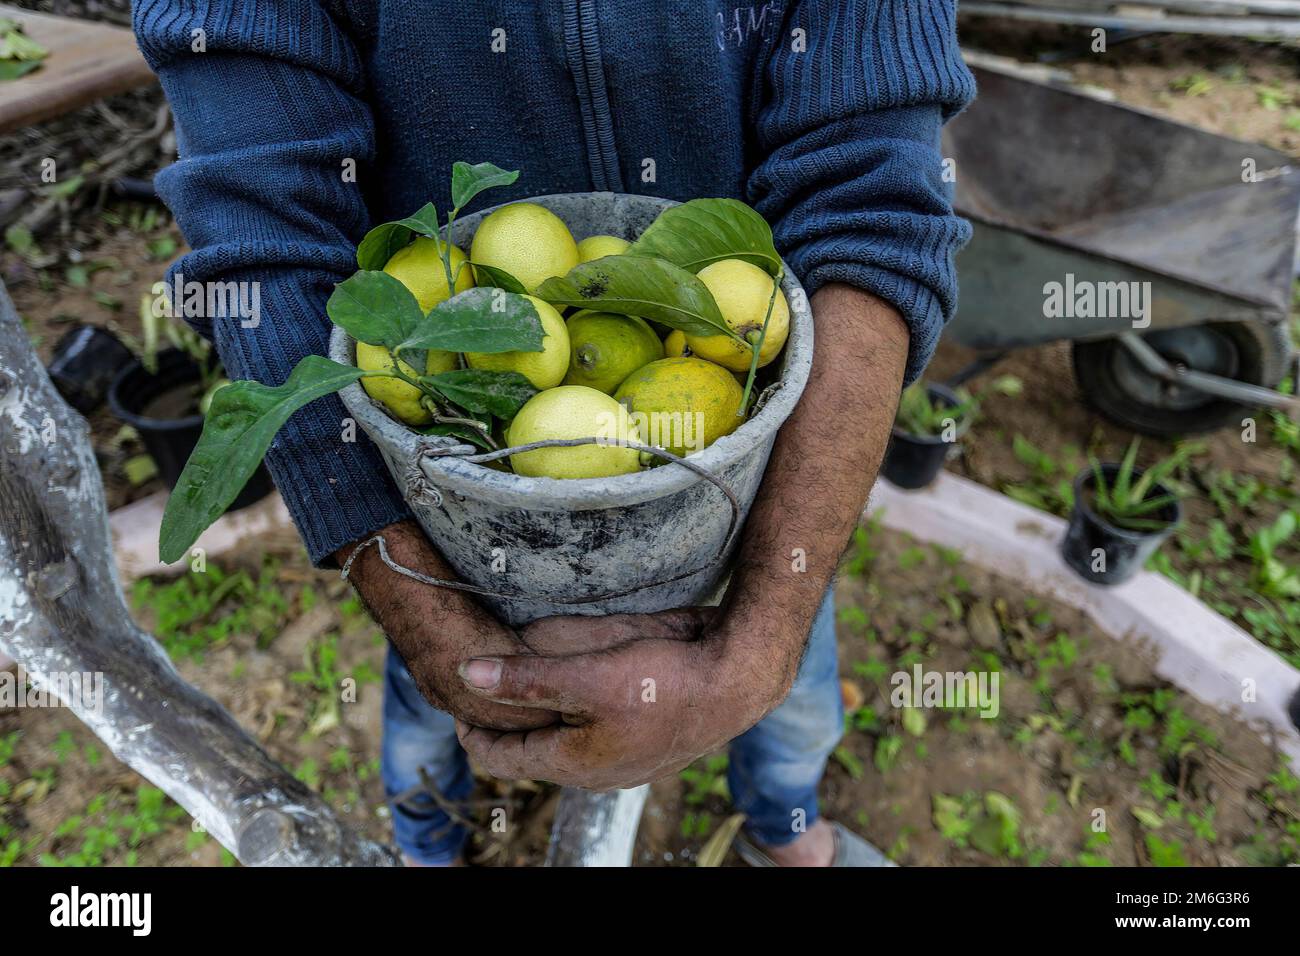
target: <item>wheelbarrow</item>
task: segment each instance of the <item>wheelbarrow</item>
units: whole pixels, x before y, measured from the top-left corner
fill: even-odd
[[[1107,418],[1141,433],[1168,437],[1236,425],[1260,405],[1296,413],[1296,399],[1275,389],[1292,371],[1293,351],[1288,329],[1300,193],[1300,172],[1287,155],[1269,148],[1219,136],[1060,85],[1038,82],[1002,70],[976,67],[979,99],[945,130],[944,155],[955,161],[955,208],[974,223],[974,238],[957,258],[962,291],[959,311],[945,334],[981,356],[957,377],[964,382],[1014,348],[1072,339],[1074,373],[1085,399]]]

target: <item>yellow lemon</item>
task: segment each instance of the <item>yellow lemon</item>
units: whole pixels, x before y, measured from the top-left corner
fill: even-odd
[[[441,255],[441,243],[429,237],[417,237],[412,243],[394,253],[382,270],[396,278],[414,295],[423,311],[427,313],[439,303],[449,298],[446,271]],[[472,271],[466,263],[466,258],[462,250],[452,244],[450,251],[450,266],[455,279],[454,294],[466,291],[474,286]]]
[[[420,403],[422,392],[414,386],[395,378],[366,377],[361,379],[362,386],[371,398],[383,404],[395,417],[409,425],[422,426],[432,423],[432,417]],[[394,368],[393,358],[388,348],[357,342],[357,367],[366,371],[390,370]],[[433,375],[452,370],[457,366],[455,353],[431,350],[428,354],[426,374]],[[398,366],[403,373],[413,378],[419,374],[404,359]]]
[[[511,447],[549,439],[603,438],[613,441],[642,441],[625,407],[604,393],[581,385],[565,385],[538,393],[522,407],[507,430],[506,439]],[[511,463],[516,473],[523,476],[571,479],[608,477],[636,472],[639,468],[639,452],[633,448],[594,444],[542,448],[511,455]]]
[[[630,375],[615,394],[615,398],[629,408],[634,423],[647,443],[683,456],[702,450],[718,439],[735,431],[746,420],[738,414],[744,392],[730,371],[712,363],[693,357],[665,358],[648,364]]]
[[[597,235],[586,238],[577,244],[577,248],[580,262],[584,263],[607,256],[622,254],[631,244],[627,241],[617,237],[606,235]]]
[[[759,331],[763,326],[773,288],[773,279],[767,272],[744,260],[728,259],[713,264],[699,271],[698,277],[710,291],[728,325],[743,338]],[[695,355],[737,371],[747,371],[750,365],[753,348],[724,335],[706,336],[686,335],[686,343]],[[789,332],[789,308],[783,292],[778,288],[758,364],[761,368],[777,357],[785,343]]]
[[[442,247],[440,241],[427,237],[417,237],[412,243],[393,254],[383,270],[400,281],[415,297],[422,311],[427,313],[439,303],[448,299],[446,270],[441,257]],[[473,276],[463,251],[453,244],[450,248],[450,264],[455,281],[454,295],[474,287]],[[445,371],[456,367],[455,353],[430,351],[429,364],[439,366],[438,371]],[[411,391],[411,387],[395,380],[386,380],[387,384]]]
[[[663,347],[658,337],[644,320],[633,316],[583,310],[567,319],[572,361],[563,383],[567,385],[587,385],[610,395],[629,374],[645,365],[663,356]]]
[[[563,319],[553,306],[533,296],[526,296],[536,308],[541,322],[544,336],[542,352],[517,351],[498,353],[465,353],[466,362],[471,368],[498,371],[513,371],[522,374],[538,389],[549,389],[559,384],[564,378],[570,362],[570,344],[568,332]]]
[[[693,354],[686,341],[685,333],[680,330],[672,330],[664,341],[664,357],[669,358],[686,357]]]
[[[553,213],[541,206],[531,203],[514,203],[500,209],[486,217],[478,227],[471,244],[471,261],[503,270],[515,278],[531,293],[547,278],[564,275],[579,263],[578,247],[565,223]]]

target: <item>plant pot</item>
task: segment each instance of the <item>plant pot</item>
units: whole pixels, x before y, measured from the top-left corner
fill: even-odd
[[[1084,469],[1074,480],[1074,506],[1062,545],[1062,555],[1067,564],[1089,582],[1107,586],[1120,584],[1132,578],[1145,564],[1147,560],[1171,534],[1181,519],[1181,504],[1176,501],[1147,517],[1168,522],[1161,530],[1144,531],[1121,528],[1111,523],[1095,511],[1088,499],[1094,477],[1091,469]],[[1109,485],[1119,470],[1119,464],[1105,463],[1100,467]],[[1148,494],[1153,497],[1171,493],[1165,486],[1156,483]],[[1097,548],[1104,557],[1103,570],[1094,570]],[[1133,469],[1134,481],[1142,474],[1142,469]]]
[[[111,332],[97,326],[79,325],[63,335],[55,345],[54,354],[47,371],[59,394],[82,415],[87,415],[100,406],[119,371],[134,360],[131,351]]]
[[[915,490],[928,486],[937,476],[949,453],[968,428],[968,422],[959,422],[954,442],[947,442],[942,437],[911,434],[896,426],[892,430],[891,440],[881,468],[881,474],[894,485],[905,490]],[[946,408],[952,408],[960,404],[960,399],[953,390],[938,384],[927,384],[926,389],[932,401]]]
[[[159,476],[170,489],[174,487],[202,432],[204,418],[194,410],[192,394],[185,394],[186,386],[196,386],[200,381],[199,369],[189,356],[178,350],[169,350],[159,354],[157,375],[150,374],[138,360],[133,360],[117,374],[109,389],[108,398],[111,409],[118,418],[135,428],[158,468]],[[273,486],[265,467],[260,465],[228,510],[234,511],[254,503],[267,495]]]

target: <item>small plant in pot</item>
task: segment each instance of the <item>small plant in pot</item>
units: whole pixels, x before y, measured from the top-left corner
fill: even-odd
[[[170,490],[174,487],[203,430],[204,418],[215,391],[229,383],[209,343],[188,327],[168,317],[155,315],[149,297],[143,298],[141,308],[144,342],[132,342],[139,356],[120,370],[109,389],[108,400],[114,415],[137,431],[161,478]],[[271,479],[261,467],[229,508],[234,511],[262,499],[272,488]]]
[[[1133,439],[1120,463],[1102,463],[1090,455],[1090,467],[1079,474],[1074,483],[1074,506],[1062,547],[1063,559],[1086,580],[1103,585],[1116,585],[1131,579],[1176,527],[1181,519],[1180,495],[1173,481],[1177,470],[1203,446],[1184,444],[1171,455],[1144,469],[1135,466],[1141,440]]]
[[[1000,376],[975,395],[935,383],[914,382],[902,392],[890,443],[881,470],[882,475],[894,485],[909,490],[924,488],[934,480],[955,443],[965,434],[976,417],[981,400],[991,392],[1011,396],[1019,395],[1023,387],[1021,381],[1013,376]]]

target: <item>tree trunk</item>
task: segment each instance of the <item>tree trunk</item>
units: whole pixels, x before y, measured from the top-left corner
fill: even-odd
[[[637,829],[649,789],[648,784],[630,789],[598,793],[569,788],[564,788],[553,825],[546,863],[547,867],[630,867]]]
[[[102,674],[102,696],[94,702],[79,694],[65,702],[122,761],[163,790],[245,864],[308,865],[392,865],[398,861],[390,849],[361,837],[339,820],[324,801],[274,762],[218,703],[183,681],[158,643],[134,624],[124,603],[114,564],[102,485],[85,422],[60,399],[33,350],[6,290],[0,283],[0,649],[18,660],[40,686],[49,687],[71,674]]]

